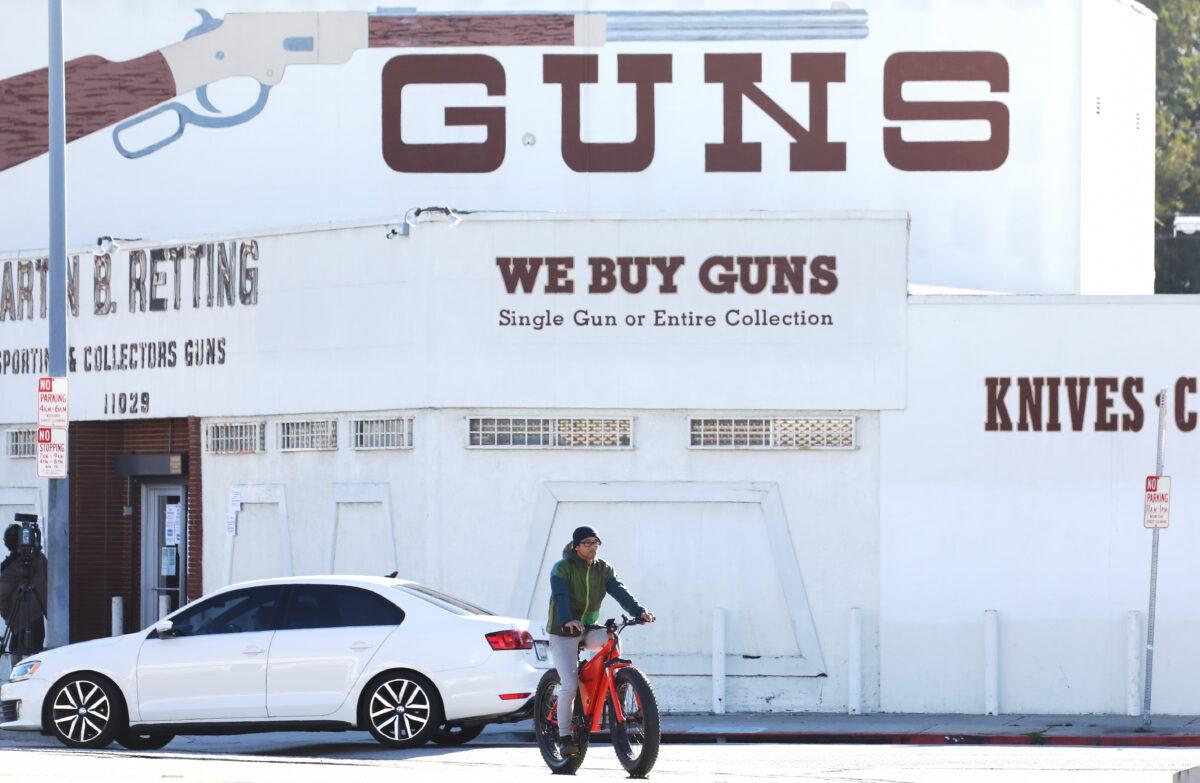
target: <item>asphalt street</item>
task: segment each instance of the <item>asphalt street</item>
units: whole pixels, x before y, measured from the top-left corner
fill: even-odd
[[[248,737],[182,737],[161,751],[135,753],[123,750],[71,751],[29,735],[17,741],[0,741],[0,780],[39,781],[89,781],[123,783],[138,781],[192,781],[208,783],[271,783],[396,781],[399,774],[412,781],[525,781],[550,778],[534,746],[489,744],[449,749],[429,746],[414,751],[390,751],[356,733],[324,735],[300,734],[253,735]],[[664,745],[652,779],[666,781],[726,781],[755,780],[851,783],[961,783],[965,781],[1039,783],[1094,781],[1105,783],[1169,783],[1175,771],[1200,765],[1200,749],[815,745],[735,744]],[[608,745],[594,745],[577,777],[594,780],[617,780],[626,778]]]

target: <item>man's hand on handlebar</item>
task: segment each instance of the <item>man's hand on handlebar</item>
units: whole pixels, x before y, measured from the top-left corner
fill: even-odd
[[[645,611],[640,615],[640,620],[645,623],[652,623],[657,619],[654,613],[649,611]]]
[[[576,620],[571,620],[564,624],[563,629],[571,635],[580,635],[584,632],[584,627],[582,623]]]

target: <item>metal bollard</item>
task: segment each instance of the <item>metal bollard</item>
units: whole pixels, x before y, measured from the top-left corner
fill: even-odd
[[[849,633],[848,678],[847,706],[849,715],[861,714],[862,709],[862,612],[860,607],[852,607],[850,611]]]
[[[119,636],[124,634],[124,602],[123,597],[119,596],[112,597],[111,616],[111,636]]]
[[[998,678],[998,619],[996,610],[985,610],[984,619],[984,679],[985,715],[999,715],[998,694],[999,687]]]
[[[171,606],[171,599],[169,595],[164,594],[159,596],[159,612],[158,616],[161,620],[172,611]]]
[[[1140,716],[1142,707],[1141,686],[1142,656],[1143,645],[1142,640],[1141,615],[1138,610],[1130,610],[1127,616],[1127,689],[1126,693],[1127,701],[1127,715],[1134,716]]]
[[[726,686],[726,618],[724,609],[719,607],[714,609],[713,618],[712,653],[712,696],[713,714],[725,714]]]

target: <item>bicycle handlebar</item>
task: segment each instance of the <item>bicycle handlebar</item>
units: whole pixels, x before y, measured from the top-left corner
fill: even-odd
[[[603,624],[583,624],[584,633],[594,630],[605,630],[618,634],[626,628],[630,626],[646,624],[646,622],[640,618],[630,618],[622,614],[620,624],[614,618],[610,618]],[[583,634],[569,634],[572,636],[578,636],[582,637]]]
[[[630,618],[622,614],[620,624],[613,618],[609,618],[603,625],[589,624],[584,626],[585,631],[596,630],[609,630],[618,633],[627,627],[637,625],[646,624],[646,622],[640,618]]]

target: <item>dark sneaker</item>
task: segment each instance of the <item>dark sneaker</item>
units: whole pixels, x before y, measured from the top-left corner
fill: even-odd
[[[563,758],[571,758],[579,755],[579,748],[573,737],[570,736],[566,737],[560,737],[560,752]]]

